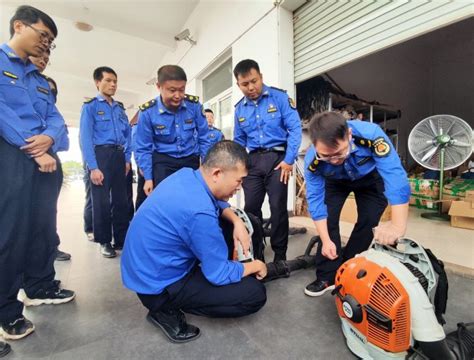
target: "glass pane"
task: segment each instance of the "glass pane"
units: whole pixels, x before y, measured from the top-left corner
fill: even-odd
[[[231,99],[231,96],[227,97],[227,98],[223,99],[219,102],[220,110],[220,123],[221,129],[226,139],[230,140],[233,136],[234,119],[233,115]]]
[[[204,102],[216,96],[220,93],[232,86],[232,59],[230,58],[207,77],[203,81],[203,102]]]

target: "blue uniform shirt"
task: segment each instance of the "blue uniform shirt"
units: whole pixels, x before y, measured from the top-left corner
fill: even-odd
[[[103,96],[99,94],[94,98],[84,103],[81,113],[80,124],[80,143],[83,156],[89,170],[98,169],[94,148],[96,145],[120,145],[124,147],[125,161],[130,164],[131,158],[131,131],[127,116],[122,104],[114,100],[111,106]]]
[[[153,174],[152,155],[154,151],[176,158],[186,157],[194,154],[199,155],[204,158],[210,147],[210,143],[207,137],[208,133],[208,125],[197,97],[187,95],[176,112],[169,111],[163,104],[160,96],[144,104],[140,107],[140,111],[137,131],[136,149],[136,153],[139,160],[139,167],[143,170],[145,180],[153,180]]]
[[[131,290],[143,294],[159,294],[168,286],[178,281],[188,274],[196,264],[200,263],[203,274],[209,282],[215,285],[224,285],[241,281],[243,274],[243,264],[228,260],[228,249],[219,224],[220,209],[226,207],[214,197],[204,180],[199,170],[183,168],[164,180],[142,205],[134,217],[129,227],[121,260],[122,279],[125,286]]]
[[[360,121],[348,121],[348,126],[352,131],[351,153],[342,165],[336,166],[327,162],[315,160],[315,146],[310,147],[305,157],[305,174],[309,211],[313,220],[327,219],[327,207],[325,203],[325,178],[332,179],[356,180],[361,178],[376,169],[383,179],[385,189],[384,194],[391,205],[405,204],[409,201],[410,193],[410,188],[406,173],[396,152],[388,137],[378,125],[372,123]]]
[[[220,141],[224,138],[223,134],[221,130],[216,128],[212,126],[209,126],[208,129],[208,138],[211,147],[215,144]]]
[[[51,150],[57,153],[60,139],[65,133],[64,120],[54,104],[54,98],[47,81],[39,72],[36,66],[29,61],[24,62],[6,43],[0,46],[0,136],[11,145],[21,147],[27,144],[25,139],[39,134],[50,136],[54,142]]]
[[[261,96],[255,101],[248,99],[245,97],[236,105],[235,112],[234,141],[247,148],[251,151],[260,148],[270,148],[283,145],[287,146],[284,161],[288,164],[293,164],[297,156],[301,141],[302,133],[300,119],[293,101],[283,90],[277,89],[264,85]]]

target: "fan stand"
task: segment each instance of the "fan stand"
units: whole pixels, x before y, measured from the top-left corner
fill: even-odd
[[[439,166],[440,170],[439,185],[439,194],[438,211],[429,213],[421,213],[421,217],[431,220],[449,221],[451,217],[447,214],[442,213],[442,200],[443,196],[444,178],[444,164],[445,148],[445,144],[442,144],[440,151]]]

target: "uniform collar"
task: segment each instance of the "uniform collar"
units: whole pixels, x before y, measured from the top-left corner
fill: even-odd
[[[167,113],[174,115],[176,114],[170,110],[164,105],[162,101],[161,96],[158,96],[156,99],[158,107],[158,110],[160,114]],[[180,105],[178,109],[179,110],[182,108],[186,108],[185,100],[183,100]]]
[[[7,43],[3,43],[0,47],[1,50],[6,54],[8,58],[13,59],[17,59],[21,60],[21,59],[15,52]]]
[[[270,95],[270,89],[267,85],[263,84],[261,96],[260,94],[259,98],[256,100],[258,104],[263,97],[266,97]],[[251,104],[255,101],[250,99],[249,99],[246,97],[245,96],[243,101],[245,106],[247,103],[251,103]]]
[[[97,98],[99,102],[103,102],[105,101],[106,103],[106,100],[104,96],[100,93],[97,93],[99,94],[95,97]],[[116,102],[112,97],[112,105],[113,107],[116,103]]]
[[[212,193],[205,181],[199,169],[195,170],[193,172],[195,176],[199,181],[202,185],[211,199],[216,208],[219,208],[218,201]]]
[[[1,50],[5,53],[8,58],[12,60],[16,60],[22,63],[25,67],[25,74],[27,74],[34,71],[38,71],[39,74],[39,72],[37,68],[28,58],[26,62],[24,62],[15,52],[7,43],[3,43],[0,47]]]

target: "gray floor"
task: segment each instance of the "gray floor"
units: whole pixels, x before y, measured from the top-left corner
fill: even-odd
[[[62,280],[65,286],[78,292],[75,302],[57,306],[49,305],[26,309],[25,315],[35,323],[37,331],[25,339],[11,343],[14,351],[7,359],[167,359],[232,359],[236,358],[277,359],[350,359],[354,358],[347,349],[341,332],[333,298],[328,294],[321,298],[309,298],[303,294],[303,287],[313,279],[313,269],[294,274],[291,278],[279,280],[267,284],[268,302],[260,312],[247,318],[235,319],[210,319],[188,316],[188,321],[202,328],[202,336],[197,341],[182,345],[170,344],[162,334],[145,320],[146,312],[134,294],[122,287],[119,269],[119,258],[105,259],[101,257],[96,244],[89,243],[78,229],[65,239],[62,247],[74,254],[71,262],[57,263],[58,278]],[[454,329],[457,322],[474,320],[474,315],[471,311],[474,304],[474,282],[457,276],[450,276],[450,293],[446,331]],[[290,257],[300,254],[305,247],[310,235],[298,235],[290,238]]]

